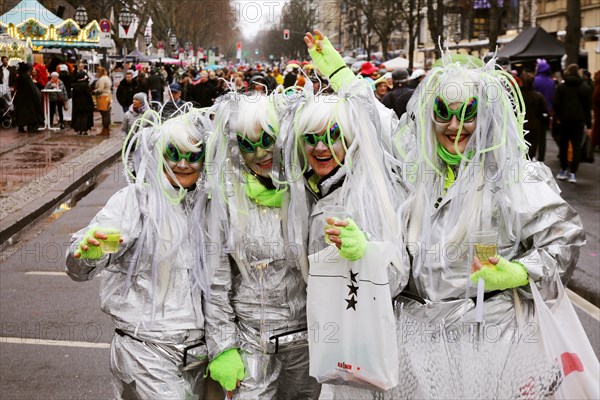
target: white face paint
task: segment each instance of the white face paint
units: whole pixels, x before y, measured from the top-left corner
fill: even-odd
[[[244,161],[249,168],[256,174],[263,177],[269,177],[272,168],[273,160],[274,138],[273,140],[273,144],[266,148],[259,145],[255,147],[255,150],[251,152],[244,152],[240,146],[240,152]],[[247,134],[246,139],[254,143],[260,142],[263,133],[262,129],[259,125],[254,132]],[[265,131],[264,135],[269,135]]]
[[[449,122],[441,122],[434,117],[433,120],[434,128],[437,140],[450,154],[457,154],[456,147],[457,147],[461,154],[465,152],[466,147],[476,127],[476,118],[468,119],[462,126],[462,131],[459,132],[460,122],[454,114]],[[456,102],[449,105],[450,110],[457,110],[462,106],[463,102]],[[455,147],[455,141],[458,135],[458,141]]]
[[[177,183],[165,170],[165,174],[169,182],[174,186],[180,186],[184,188],[188,188],[195,184],[198,180],[203,166],[203,158],[196,162],[189,163],[183,156],[179,161],[173,161],[165,156],[165,159],[169,167],[172,171],[177,181]],[[186,155],[189,153],[184,153],[181,155]]]
[[[307,161],[317,176],[321,178],[329,174],[339,165],[338,162],[343,163],[346,154],[341,135],[338,140],[335,141],[331,147],[327,145],[320,140],[314,145],[309,144],[304,139],[304,147],[307,159]],[[325,134],[325,129],[324,129],[316,135],[321,136]]]

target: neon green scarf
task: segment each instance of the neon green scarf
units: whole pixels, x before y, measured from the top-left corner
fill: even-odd
[[[287,190],[287,188],[279,190],[275,189],[269,189],[262,185],[252,174],[245,174],[246,182],[246,193],[249,198],[259,205],[270,207],[281,207],[283,195]]]
[[[458,154],[453,154],[451,153],[439,143],[437,145],[437,153],[440,158],[446,162],[447,166],[447,174],[445,178],[444,187],[444,195],[456,180],[456,178],[452,166],[459,165],[462,160],[462,156]],[[471,159],[474,151],[470,150],[467,155],[467,159]]]
[[[437,147],[437,152],[438,156],[448,164],[454,166],[459,164],[462,160],[462,156],[458,154],[452,154],[438,142]],[[466,156],[469,158],[471,157]]]

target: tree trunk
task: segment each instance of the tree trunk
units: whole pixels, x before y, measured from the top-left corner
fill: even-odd
[[[415,25],[418,24],[418,16],[415,16],[415,2],[410,0],[409,5],[409,9],[406,20],[408,33],[408,49],[407,58],[409,62],[409,71],[412,71],[413,65],[413,55],[415,46],[414,45],[416,35],[415,34]],[[417,13],[419,10],[418,5],[417,7]]]
[[[500,17],[500,12],[497,0],[490,0],[489,18],[488,23],[489,27],[488,40],[489,41],[488,46],[489,51],[492,53],[496,52],[497,41],[499,33]]]
[[[569,0],[567,3],[567,25],[565,42],[565,46],[567,58],[567,64],[577,64],[579,59],[579,54],[581,35],[581,0]]]
[[[387,59],[388,51],[388,37],[381,37],[380,40],[381,40],[382,50],[382,57],[384,63]]]
[[[436,0],[436,8],[434,9],[434,0],[427,0],[427,20],[430,33],[435,48],[436,58],[441,58],[441,51],[438,45],[438,41],[443,44],[445,39],[443,35],[443,27],[444,5],[442,0]]]

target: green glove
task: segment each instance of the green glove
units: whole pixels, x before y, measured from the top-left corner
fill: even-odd
[[[503,290],[523,286],[528,284],[528,273],[522,264],[518,262],[511,262],[499,256],[497,257],[499,261],[496,265],[490,264],[486,264],[479,270],[470,275],[470,280],[476,285],[480,276],[485,281],[485,290],[491,291],[494,290]]]
[[[208,368],[211,378],[219,383],[225,390],[230,391],[235,390],[237,386],[237,381],[243,380],[245,375],[245,371],[243,362],[239,354],[237,349],[230,349],[223,352],[210,362]]]
[[[365,235],[351,218],[346,219],[348,226],[344,227],[336,226],[340,231],[340,237],[342,241],[342,246],[340,250],[340,255],[350,261],[355,261],[362,258],[366,250],[367,241]]]
[[[98,227],[93,227],[88,230],[84,236],[81,242],[80,242],[76,251],[80,253],[80,259],[86,259],[95,260],[99,259],[103,256],[103,252],[100,246],[96,246],[88,243],[88,239],[93,238],[95,239],[94,235],[97,229],[98,230],[102,231],[102,229]],[[84,250],[83,245],[86,245],[88,248],[88,250]]]
[[[344,60],[341,56],[335,49],[329,40],[325,37],[320,40],[318,51],[316,46],[309,49],[309,53],[317,69],[330,80],[330,84],[336,93],[345,84],[353,80],[355,76],[350,69],[346,67]]]

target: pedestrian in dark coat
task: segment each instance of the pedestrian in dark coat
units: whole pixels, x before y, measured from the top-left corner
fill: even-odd
[[[14,101],[16,124],[19,128],[19,132],[25,132],[24,128],[26,125],[29,132],[37,132],[38,127],[44,124],[44,116],[42,108],[42,104],[41,93],[34,83],[30,75],[31,65],[24,63],[19,63],[18,74],[16,82],[16,93]]]
[[[0,85],[2,85],[4,90],[14,92],[14,88],[16,83],[17,72],[15,67],[8,65],[8,56],[1,56],[0,75]]]
[[[394,87],[392,91],[386,94],[381,103],[386,107],[394,110],[399,119],[405,113],[408,102],[415,91],[406,86],[409,77],[407,69],[399,68],[392,72],[393,87]]]
[[[151,95],[151,101],[156,102],[163,103],[163,96],[164,88],[165,84],[163,76],[157,70],[153,70],[150,74],[147,81],[148,87],[150,91]]]
[[[184,74],[181,80],[182,96],[181,98],[185,101],[191,101],[190,93],[191,89],[193,86],[191,82],[190,77],[186,74]]]
[[[190,99],[194,104],[194,106],[199,108],[208,107],[212,106],[217,96],[216,90],[212,87],[208,81],[208,74],[203,70],[200,74],[200,81],[191,88],[189,93]]]
[[[537,161],[544,162],[546,143],[546,121],[548,117],[548,112],[545,99],[541,93],[533,89],[534,76],[529,73],[523,73],[521,77],[522,86],[521,90],[526,112],[524,128],[528,132],[525,138],[530,144],[529,151],[529,156],[533,161],[534,157]]]
[[[66,92],[69,99],[72,97],[71,92],[72,91],[73,77],[70,72],[68,67],[67,64],[63,64],[59,65],[59,80],[62,81],[65,87]]]
[[[577,64],[572,64],[567,67],[564,78],[564,82],[558,85],[554,97],[554,107],[555,117],[560,130],[560,156],[561,172],[555,177],[560,180],[564,180],[568,179],[570,183],[576,183],[576,174],[580,160],[580,148],[584,133],[584,124],[590,131],[592,126],[591,121],[591,106],[592,92],[588,85],[584,84],[582,79],[579,75],[579,68]],[[569,143],[571,143],[573,156],[570,165],[568,159],[568,151]],[[569,169],[569,173],[567,177],[567,169]]]
[[[88,82],[88,78],[85,72],[78,72],[76,75],[76,80],[72,87],[72,97],[73,109],[71,126],[79,135],[87,135],[89,130],[93,127],[93,118],[94,104],[91,93],[91,88]]]
[[[181,98],[182,90],[180,84],[174,83],[169,86],[171,100],[167,101],[164,105],[161,111],[161,116],[163,121],[171,118],[181,113],[180,111],[185,103]]]
[[[130,106],[133,102],[133,96],[138,92],[142,91],[136,79],[133,78],[133,71],[129,70],[125,73],[125,78],[121,80],[117,89],[116,94],[117,100],[122,107],[124,113],[128,111]]]
[[[294,69],[293,69],[287,73],[284,78],[284,82],[283,84],[286,89],[290,87],[292,87],[296,84],[297,76],[297,75]]]

